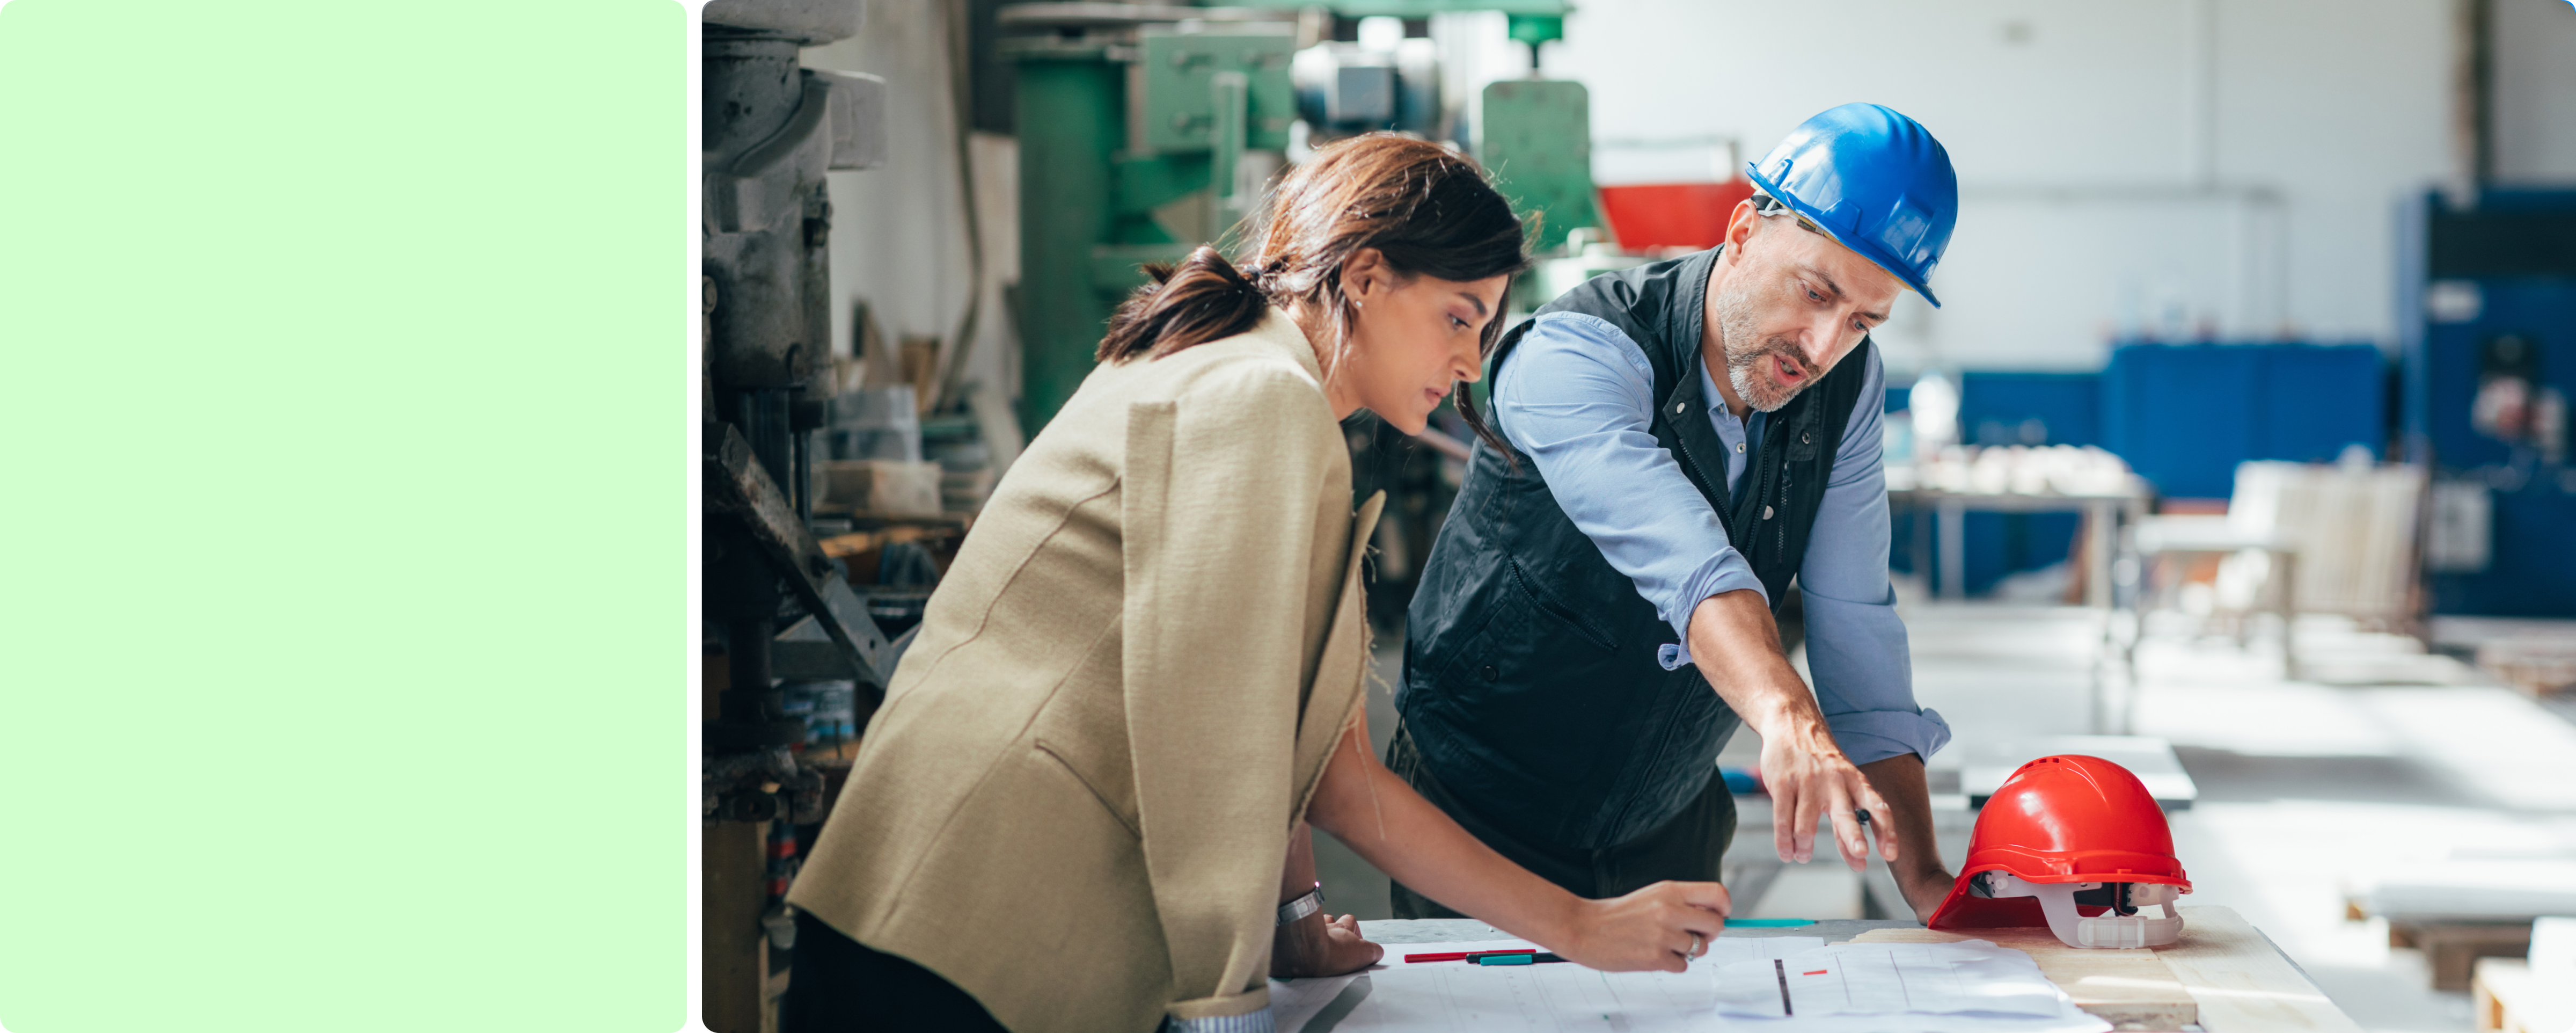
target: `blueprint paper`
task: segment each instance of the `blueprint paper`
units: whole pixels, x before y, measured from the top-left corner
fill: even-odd
[[[2000,948],[1985,940],[1935,944],[1846,943],[1798,953],[1775,961],[1737,962],[1717,972],[1719,1006],[1726,1014],[1753,1017],[1811,1016],[1908,1012],[1956,1013],[1965,1012],[2042,1016],[2056,1014],[2058,993],[2024,952]]]
[[[1794,936],[1721,938],[1709,943],[1703,956],[1692,963],[1694,973],[1715,973],[1730,965],[1744,962],[1777,959],[1824,947],[1822,937],[1800,937]]]
[[[1695,1029],[1758,1033],[2110,1033],[2111,1023],[2077,1009],[2070,999],[2064,1001],[2059,1014],[2044,1017],[1967,1013],[1903,1013],[1800,1016],[1771,1019],[1711,1016]]]
[[[2073,1008],[2070,1001],[2065,1015],[2056,1017],[2029,1017],[1959,1014],[1902,1013],[1874,1015],[1848,1015],[1765,1019],[1709,1017],[1695,1029],[1743,1033],[1946,1033],[2108,1033],[2113,1028],[2107,1021]]]
[[[1514,1033],[1744,1031],[1759,1033],[2107,1033],[2109,1024],[2076,1008],[2071,1000],[2050,985],[2051,1005],[2045,1015],[2012,1015],[1990,1012],[1800,1015],[1769,1019],[1723,1015],[1719,1009],[1719,973],[1734,965],[1786,961],[1824,948],[1818,937],[1719,938],[1687,973],[1603,973],[1570,963],[1488,967],[1454,962],[1405,964],[1403,954],[1531,947],[1526,941],[1388,945],[1388,962],[1358,976],[1273,982],[1273,1014],[1281,1033],[1471,1033],[1488,1029]],[[1980,941],[1968,941],[2004,955],[2027,956]],[[1776,1006],[1779,980],[1766,974]]]
[[[1740,1025],[1785,1030],[1867,1029],[1888,1030],[2108,1030],[2107,1022],[2083,1013],[2043,975],[2025,953],[1975,940],[1944,944],[1841,944],[1774,959],[1737,962],[1717,972],[1719,1010],[1734,1018],[1778,1020]]]
[[[1815,937],[1720,938],[1685,972],[1598,972],[1570,962],[1521,966],[1479,966],[1455,962],[1403,964],[1402,954],[1497,949],[1529,945],[1524,941],[1389,945],[1391,964],[1370,971],[1365,996],[1329,1029],[1336,1033],[1375,1033],[1379,1031],[1526,1031],[1530,1033],[1570,1033],[1574,1031],[1618,1031],[1650,1033],[1722,1029],[1724,1021],[1716,1011],[1714,970],[1721,964],[1774,958],[1819,948],[1823,940]],[[1282,1032],[1325,1033],[1311,1025],[1291,1026],[1286,1021],[1313,1012],[1276,1011]]]
[[[1354,981],[1366,977],[1355,973],[1338,976],[1287,980],[1275,979],[1270,980],[1270,1008],[1276,1030],[1280,1033],[1297,1033],[1338,998]]]

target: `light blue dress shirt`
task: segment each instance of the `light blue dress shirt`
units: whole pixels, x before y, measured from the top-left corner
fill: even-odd
[[[1491,399],[1501,433],[1532,460],[1568,516],[1687,643],[1687,622],[1700,601],[1729,591],[1765,589],[1727,535],[1717,514],[1653,433],[1653,373],[1642,347],[1602,318],[1578,313],[1541,313],[1497,375]],[[1883,370],[1874,350],[1867,355],[1864,385],[1838,449],[1797,579],[1803,595],[1808,661],[1820,707],[1839,745],[1856,765],[1912,752],[1927,759],[1951,738],[1945,720],[1913,702],[1907,633],[1896,612],[1888,572],[1890,529],[1882,457]],[[1728,489],[1733,493],[1761,440],[1766,413],[1741,422],[1728,410],[1703,362],[1695,362],[1712,426],[1726,448]],[[1685,646],[1661,645],[1658,659],[1668,671],[1691,662]]]

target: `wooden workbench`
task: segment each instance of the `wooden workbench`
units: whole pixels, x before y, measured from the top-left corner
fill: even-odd
[[[2076,949],[2058,942],[2045,928],[1978,931],[1972,934],[1936,932],[1907,921],[1829,920],[1799,927],[1726,930],[1725,936],[1816,936],[1828,942],[1934,942],[1975,938],[2028,952],[2046,975],[2082,1007],[2124,1029],[2178,1030],[2195,1025],[2212,1033],[2358,1033],[2360,1027],[2339,1010],[2271,940],[2226,906],[2185,906],[2179,910],[2186,920],[2184,936],[2175,946],[2151,949]],[[1365,936],[1384,944],[1479,941],[1511,938],[1485,923],[1469,920],[1387,920],[1362,923]]]

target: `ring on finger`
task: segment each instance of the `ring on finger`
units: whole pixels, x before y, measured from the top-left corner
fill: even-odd
[[[1692,946],[1687,956],[1691,958],[1698,958],[1704,954],[1705,942],[1702,936],[1694,931],[1691,935],[1693,940]]]

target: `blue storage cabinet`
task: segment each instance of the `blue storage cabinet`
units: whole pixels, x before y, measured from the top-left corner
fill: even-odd
[[[1964,442],[1981,445],[2099,445],[2100,373],[1969,371],[1963,374],[1960,420]]]
[[[2377,347],[2366,344],[2180,344],[2134,343],[2115,348],[2102,379],[2102,446],[2121,456],[2165,497],[2225,499],[2232,494],[2235,467],[2246,460],[2332,461],[2353,444],[2379,456],[2388,438],[2385,365]]]

